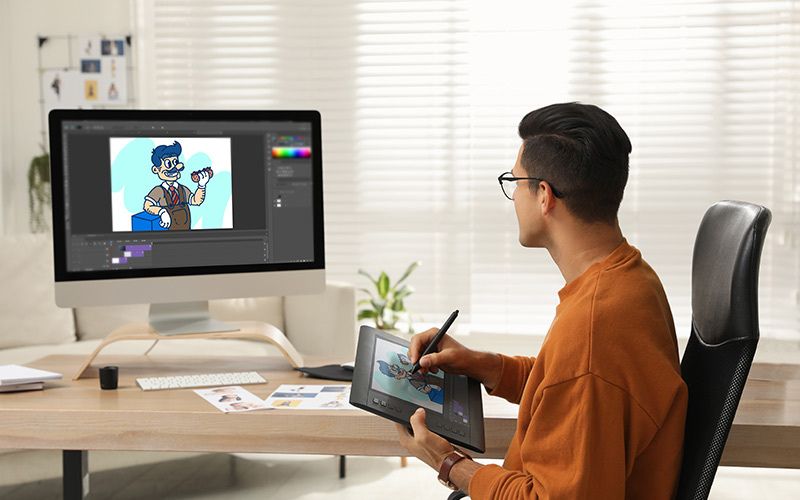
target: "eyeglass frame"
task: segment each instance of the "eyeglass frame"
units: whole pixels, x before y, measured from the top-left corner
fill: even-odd
[[[513,201],[513,197],[510,197],[505,191],[503,187],[503,181],[533,180],[541,182],[546,182],[550,187],[553,194],[556,198],[563,198],[564,194],[558,190],[548,181],[544,179],[536,177],[515,177],[512,172],[508,171],[503,173],[498,176],[498,181],[500,185],[501,190],[506,198]],[[510,177],[506,177],[507,173]]]

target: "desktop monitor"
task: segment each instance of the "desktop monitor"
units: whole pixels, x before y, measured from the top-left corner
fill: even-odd
[[[56,302],[61,307],[142,303],[151,303],[151,323],[161,334],[225,330],[224,325],[210,321],[207,310],[208,299],[318,293],[325,287],[320,114],[315,111],[176,111],[154,110],[54,110],[49,113]]]

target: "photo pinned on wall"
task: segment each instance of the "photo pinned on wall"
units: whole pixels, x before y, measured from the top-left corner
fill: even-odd
[[[101,54],[104,56],[120,56],[124,55],[125,49],[125,41],[120,39],[118,40],[111,40],[105,39],[101,41]]]
[[[84,103],[82,83],[83,79],[81,74],[73,70],[46,70],[42,72],[42,81],[43,97],[46,113],[51,109],[60,108],[78,107]]]
[[[231,146],[229,137],[111,137],[109,143],[111,172],[112,230],[118,232],[208,230],[233,229]]]
[[[101,59],[81,59],[81,73],[101,73]]]
[[[117,88],[116,87],[115,82],[112,81],[109,85],[107,93],[108,95],[108,99],[111,101],[115,101],[119,99],[119,92]]]
[[[77,43],[77,56],[79,59],[94,58],[100,58],[100,38],[97,36],[79,36]]]
[[[98,80],[84,80],[84,98],[87,102],[90,101],[98,101]]]

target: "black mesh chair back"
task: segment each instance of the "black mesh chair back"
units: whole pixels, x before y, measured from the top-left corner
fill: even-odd
[[[708,497],[754,356],[759,337],[758,300],[758,282],[760,259],[766,232],[771,220],[771,212],[765,207],[737,201],[721,201],[710,207],[702,220],[695,242],[692,267],[692,318],[691,335],[681,363],[682,375],[688,387],[689,398],[684,441],[684,453],[677,495],[677,500],[704,500]]]

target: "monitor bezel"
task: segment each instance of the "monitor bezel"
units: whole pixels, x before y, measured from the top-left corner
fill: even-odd
[[[200,275],[223,275],[239,273],[258,273],[278,271],[325,270],[324,239],[324,218],[322,184],[322,161],[321,116],[317,110],[282,110],[278,111],[252,110],[57,110],[50,111],[48,118],[49,122],[54,272],[56,282],[127,279],[132,278],[153,278]],[[62,126],[63,121],[100,120],[158,121],[162,122],[177,121],[294,121],[311,123],[313,220],[314,258],[313,262],[301,262],[208,266],[194,266],[167,268],[73,271],[67,271],[67,246],[64,216],[64,194]]]

